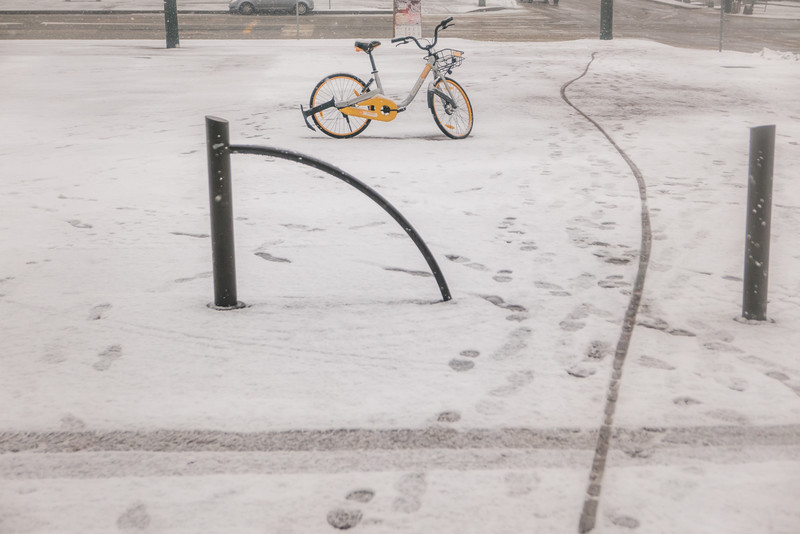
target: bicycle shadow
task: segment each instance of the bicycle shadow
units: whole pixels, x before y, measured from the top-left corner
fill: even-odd
[[[395,136],[385,135],[371,135],[367,133],[363,133],[358,136],[358,140],[414,140],[437,141],[458,141],[439,134],[421,135],[399,135]],[[319,136],[307,135],[302,138],[310,140],[313,139],[320,139]]]

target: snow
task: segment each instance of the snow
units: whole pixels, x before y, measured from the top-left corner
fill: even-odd
[[[560,98],[562,85],[569,100],[602,126],[643,172],[654,238],[643,298],[624,369],[595,532],[790,533],[800,530],[800,368],[795,347],[800,343],[799,242],[800,101],[795,96],[800,67],[795,54],[768,50],[758,54],[688,50],[631,40],[542,43],[488,43],[443,37],[442,45],[464,50],[467,60],[453,75],[466,88],[475,109],[475,127],[469,139],[451,142],[437,130],[421,96],[391,124],[374,123],[358,138],[338,141],[306,129],[299,111],[319,78],[340,70],[368,78],[368,66],[349,41],[184,41],[173,51],[154,41],[5,41],[0,50],[3,194],[0,198],[0,308],[4,345],[0,383],[0,532],[333,532],[329,518],[361,514],[355,532],[576,532],[625,311],[638,267],[641,203],[633,173],[601,133]],[[455,298],[444,303],[421,255],[398,225],[366,197],[330,176],[286,161],[232,155],[238,296],[249,307],[233,311],[213,311],[204,116],[227,118],[233,143],[267,145],[299,151],[330,162],[369,184],[402,212],[429,243]],[[749,127],[777,125],[768,322],[741,322]],[[383,45],[375,55],[391,97],[401,99],[422,66],[418,49]],[[219,449],[202,441],[220,432],[239,445]],[[161,433],[184,444],[159,450]],[[355,490],[370,490],[372,499],[347,498]],[[131,445],[110,446],[115,436],[130,436]],[[74,445],[100,435],[93,449]]]

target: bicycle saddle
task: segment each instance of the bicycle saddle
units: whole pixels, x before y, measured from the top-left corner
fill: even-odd
[[[362,41],[355,41],[355,47],[357,51],[363,51],[369,54],[377,47],[381,45],[380,41],[375,40],[370,42]]]

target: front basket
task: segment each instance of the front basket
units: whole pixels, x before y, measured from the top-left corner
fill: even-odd
[[[435,56],[437,60],[438,68],[439,72],[449,72],[462,64],[464,58],[463,51],[451,49],[443,49],[435,53]]]

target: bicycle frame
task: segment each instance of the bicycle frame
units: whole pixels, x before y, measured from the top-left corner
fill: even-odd
[[[452,105],[454,101],[449,89],[445,83],[445,92],[436,89],[435,85],[446,77],[439,71],[437,57],[432,53],[427,57],[426,64],[411,90],[403,101],[396,105],[392,100],[386,98],[380,76],[371,52],[368,52],[373,69],[372,77],[366,85],[366,91],[360,95],[344,101],[334,102],[334,106],[346,115],[361,117],[373,120],[390,121],[394,119],[397,113],[404,111],[417,95],[431,71],[435,74],[429,84],[428,93],[436,93]],[[374,81],[377,90],[368,90]],[[366,108],[353,107],[360,104],[368,107]]]

